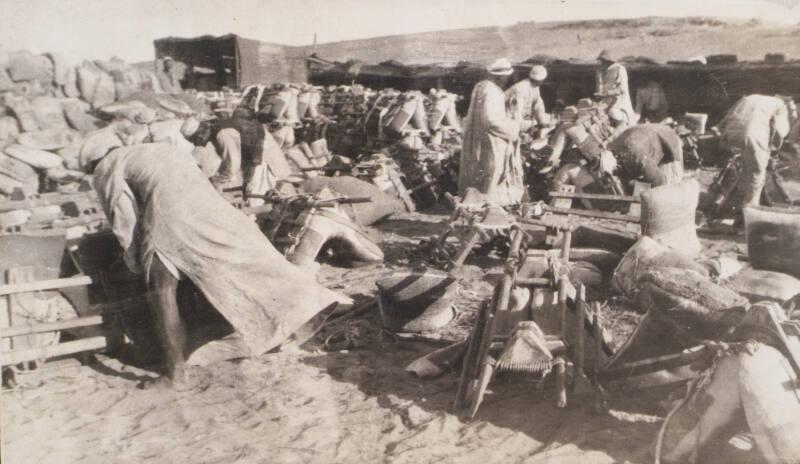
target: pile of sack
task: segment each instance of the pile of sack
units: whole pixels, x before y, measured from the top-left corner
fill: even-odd
[[[57,54],[34,55],[24,51],[0,52],[0,200],[13,195],[17,198],[48,191],[63,191],[64,185],[80,181],[84,176],[79,170],[81,153],[104,147],[110,138],[107,134],[97,135],[97,131],[116,132],[118,139],[135,138],[144,132],[140,127],[130,127],[178,117],[195,112],[184,102],[163,94],[156,73],[127,65],[120,59],[85,61],[74,66]]]

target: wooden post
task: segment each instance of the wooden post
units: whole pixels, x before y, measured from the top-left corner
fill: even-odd
[[[572,237],[572,232],[570,228],[565,228],[562,233],[562,243],[561,258],[568,262],[570,258],[571,245]]]
[[[562,277],[558,281],[558,304],[560,316],[560,330],[562,339],[566,342],[568,334],[567,325],[567,291],[568,282],[566,278]]]
[[[575,325],[576,332],[573,352],[576,376],[583,372],[584,362],[584,354],[585,312],[585,284],[579,284],[577,294],[575,300],[575,308],[576,312]]]
[[[603,353],[602,344],[603,346],[602,331],[600,324],[599,315],[601,307],[599,303],[594,304],[593,325],[593,334],[595,345],[594,363],[592,369],[593,399],[595,413],[600,413],[602,410],[601,387],[599,383],[599,375],[600,365],[602,361]]]

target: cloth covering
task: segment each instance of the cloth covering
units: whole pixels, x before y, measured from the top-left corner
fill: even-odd
[[[683,176],[683,152],[681,139],[674,130],[666,125],[656,124],[642,124],[628,128],[613,140],[608,147],[618,159],[620,168],[620,175],[624,181],[637,180],[649,183],[654,187],[680,182]]]
[[[259,355],[277,346],[318,312],[336,302],[349,302],[349,298],[320,286],[313,277],[286,261],[262,234],[255,223],[227,202],[215,191],[190,156],[182,156],[169,144],[143,144],[114,150],[96,167],[94,184],[113,231],[128,256],[128,261],[147,275],[155,252],[171,263],[200,289],[209,301],[242,335],[253,355]]]
[[[464,136],[459,175],[459,195],[463,196],[467,188],[475,188],[496,203],[502,205],[512,204],[520,202],[524,193],[522,162],[516,141],[519,135],[521,121],[512,119],[506,114],[505,95],[499,86],[487,79],[478,83],[472,91],[471,102],[465,122]]]

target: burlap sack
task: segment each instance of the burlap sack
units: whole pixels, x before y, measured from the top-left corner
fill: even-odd
[[[694,272],[701,276],[708,277],[708,269],[694,262],[691,258],[663,245],[648,237],[642,237],[637,243],[628,250],[614,271],[612,279],[612,287],[627,297],[633,299],[641,288],[640,279],[648,272],[655,269],[672,267]]]
[[[67,129],[68,125],[64,115],[62,107],[58,99],[53,97],[39,96],[31,100],[31,107],[37,121],[39,130],[58,130]]]
[[[42,169],[48,169],[58,167],[63,165],[62,159],[58,155],[46,151],[28,147],[18,144],[12,144],[4,148],[6,154],[35,168]]]
[[[744,208],[744,214],[746,229],[746,238],[751,265],[756,269],[766,270],[786,273],[800,279],[800,212],[791,209],[759,206]]]
[[[641,194],[641,224],[642,234],[651,238],[689,257],[696,257],[700,254],[701,246],[696,234],[695,217],[699,196],[699,185],[695,179],[689,179],[678,183],[657,187]]]
[[[11,116],[7,116],[0,118],[0,142],[10,140],[15,140],[18,135],[20,131],[19,126],[17,119]]]
[[[652,269],[644,273],[638,280],[639,290],[636,294],[635,302],[638,308],[647,311],[669,311],[680,306],[686,314],[695,314],[700,322],[711,323],[714,319],[707,319],[714,314],[722,314],[735,307],[746,307],[750,304],[745,298],[729,288],[716,284],[707,277],[697,272],[690,272],[682,267],[662,267]],[[694,326],[702,323],[695,321]]]
[[[0,173],[8,177],[16,180],[20,182],[26,182],[37,178],[37,173],[30,165],[9,156],[4,153],[0,153]]]
[[[800,280],[790,275],[772,271],[759,270],[748,267],[735,274],[727,283],[727,286],[739,293],[753,303],[760,301],[767,300],[782,304],[796,295],[800,294]]]
[[[22,97],[10,99],[7,103],[8,107],[11,109],[19,124],[21,131],[34,131],[39,129],[38,121],[29,100]]]

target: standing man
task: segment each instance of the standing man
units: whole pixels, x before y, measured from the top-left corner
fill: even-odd
[[[657,82],[653,80],[649,80],[646,84],[638,89],[636,93],[636,105],[635,112],[640,115],[640,119],[648,122],[655,123],[660,122],[668,116],[669,105],[663,87]]]
[[[541,65],[534,65],[531,69],[527,78],[515,84],[505,91],[506,99],[508,110],[513,119],[521,120],[524,119],[531,119],[536,121],[540,125],[547,125],[550,121],[550,117],[546,112],[544,102],[540,93],[540,87],[548,75],[545,67]]]
[[[595,95],[607,104],[607,111],[610,117],[623,127],[635,124],[636,120],[629,91],[627,69],[621,64],[616,62],[608,50],[603,50],[598,57],[600,66],[596,73],[596,90]]]
[[[791,125],[797,118],[797,110],[791,98],[777,96],[749,95],[738,100],[722,120],[718,127],[723,145],[735,152],[741,153],[741,176],[739,182],[739,198],[741,208],[758,205],[766,179],[766,171],[772,152],[779,150],[785,137],[789,134]],[[742,218],[737,218],[739,223]]]
[[[465,120],[464,133],[458,180],[459,194],[462,198],[468,188],[473,188],[484,194],[493,202],[500,205],[519,203],[525,192],[521,157],[516,142],[521,131],[530,127],[530,121],[515,120],[506,113],[505,95],[502,88],[514,71],[508,58],[501,58],[487,67],[488,77],[476,85],[472,92],[470,106]]]

